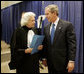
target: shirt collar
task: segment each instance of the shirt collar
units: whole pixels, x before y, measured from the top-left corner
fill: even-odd
[[[55,24],[55,26],[58,24],[59,18],[58,16],[57,19],[54,23],[51,24]]]

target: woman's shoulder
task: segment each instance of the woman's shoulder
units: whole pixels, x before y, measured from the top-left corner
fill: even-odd
[[[36,34],[40,35],[41,33],[41,29],[35,27],[32,29],[35,33]]]
[[[24,32],[24,31],[23,27],[19,27],[15,29],[17,30],[14,31],[14,33],[19,34]]]

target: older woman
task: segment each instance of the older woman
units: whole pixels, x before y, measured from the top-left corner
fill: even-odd
[[[14,68],[16,68],[16,72],[19,73],[39,73],[39,52],[31,55],[32,49],[34,48],[30,48],[30,45],[32,41],[33,36],[36,34],[38,34],[38,32],[36,28],[34,27],[35,25],[35,14],[32,12],[26,12],[22,15],[21,22],[21,27],[16,29],[11,39],[11,45],[10,43],[11,47],[11,54],[12,52],[11,57],[11,61],[9,65],[13,64],[11,65],[13,66],[14,64]],[[42,50],[42,45],[40,45],[39,47],[38,45],[38,50]]]

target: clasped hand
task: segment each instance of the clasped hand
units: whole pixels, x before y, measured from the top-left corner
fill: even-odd
[[[27,48],[25,51],[25,53],[31,53],[33,48]]]
[[[31,53],[33,49],[34,48],[27,48],[25,51],[25,53]],[[38,48],[38,50],[42,50],[43,46],[44,45],[39,45]]]
[[[43,49],[43,45],[39,45],[38,48],[38,50],[42,50]]]

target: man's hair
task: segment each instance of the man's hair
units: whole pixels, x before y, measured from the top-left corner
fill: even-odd
[[[51,13],[56,12],[58,17],[59,13],[58,6],[53,4],[50,4],[52,5],[48,5],[48,6],[44,8],[46,9],[50,9],[50,11]]]
[[[24,26],[28,24],[30,18],[33,16],[35,17],[36,16],[35,13],[31,12],[25,12],[22,17],[21,20],[21,26]]]

